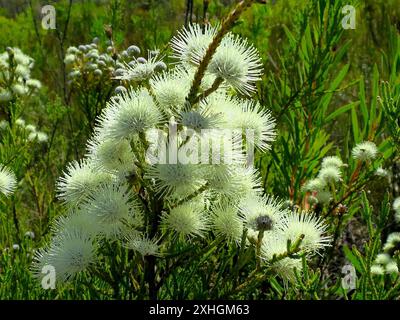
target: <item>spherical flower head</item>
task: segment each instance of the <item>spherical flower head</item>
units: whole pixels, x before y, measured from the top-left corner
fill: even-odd
[[[392,259],[389,254],[385,253],[380,253],[382,254],[378,254],[375,260],[375,263],[385,265],[389,263]]]
[[[352,155],[356,160],[365,161],[371,160],[375,159],[378,153],[378,151],[377,147],[375,143],[370,141],[366,141],[358,144],[354,147],[352,151]]]
[[[32,141],[36,140],[41,143],[44,143],[48,141],[48,137],[46,133],[42,132],[31,131],[29,135],[28,136],[28,140],[31,141]]]
[[[64,62],[66,65],[70,65],[74,63],[76,59],[76,58],[75,54],[67,54],[65,57]]]
[[[49,266],[54,267],[56,275],[57,282],[64,282],[73,280],[79,272],[84,271],[96,262],[96,247],[92,239],[86,235],[78,232],[66,232],[57,235],[48,249],[36,251],[34,259],[33,271],[38,278],[43,277],[42,270],[43,266]]]
[[[7,121],[5,120],[0,120],[0,130],[5,130],[8,126],[9,125]],[[1,99],[0,101],[1,103]]]
[[[12,87],[13,92],[17,95],[22,96],[26,95],[28,92],[28,88],[25,86],[21,84],[17,84],[19,83],[15,84]]]
[[[36,127],[33,125],[26,125],[25,129],[28,131],[32,132],[36,132]]]
[[[106,237],[111,238],[118,236],[123,228],[124,222],[129,220],[133,216],[140,213],[140,209],[137,198],[129,191],[127,186],[115,184],[106,184],[99,187],[86,201],[83,207],[89,216],[92,217],[93,222],[99,225],[101,229],[101,233],[105,235]]]
[[[286,210],[283,209],[283,203],[277,199],[270,196],[266,196],[262,197],[256,194],[255,194],[248,197],[242,201],[239,205],[239,211],[245,223],[246,227],[255,231],[269,231],[275,229],[284,220],[282,220],[286,213]]]
[[[205,105],[211,110],[216,113],[220,113],[224,121],[223,128],[232,129],[237,129],[242,127],[237,123],[241,123],[241,118],[243,114],[243,106],[241,103],[242,100],[235,98],[224,93],[215,93],[204,99],[200,103],[201,105]]]
[[[190,89],[192,78],[187,71],[181,68],[176,68],[171,72],[164,72],[160,75],[156,75],[150,80],[150,84],[152,89],[154,93],[155,98],[164,113],[175,113],[183,108],[188,94]]]
[[[99,139],[101,138],[99,136],[95,136],[93,140],[88,143],[88,147],[89,155],[93,161],[95,166],[102,170],[112,173],[118,173],[125,174],[130,171],[134,170],[134,164],[133,162],[135,158],[128,140]]]
[[[371,274],[376,275],[383,275],[385,272],[384,268],[380,265],[375,264],[373,265],[372,265],[370,270]]]
[[[18,118],[17,120],[16,118],[15,124],[21,127],[25,127],[26,123],[24,119],[20,118]]]
[[[386,252],[390,251],[398,247],[400,243],[400,232],[393,232],[388,235],[385,245],[383,246],[383,250]]]
[[[216,235],[225,238],[229,242],[234,242],[239,243],[241,239],[243,231],[243,222],[238,215],[238,210],[234,206],[215,204],[212,209],[211,220],[212,227]]]
[[[207,107],[203,108],[200,108],[200,110],[183,111],[180,116],[182,125],[186,127],[194,130],[200,132],[206,130],[211,130],[219,128],[222,122],[222,116],[218,113],[214,112]]]
[[[80,52],[79,49],[73,46],[69,47],[67,50],[67,54],[78,54]]]
[[[23,79],[29,79],[30,77],[30,70],[27,66],[20,64],[15,68],[15,74]]]
[[[34,63],[34,60],[30,57],[22,52],[20,48],[14,47],[12,50],[14,54],[14,58],[18,65],[19,64],[24,65],[30,67],[28,68],[32,68]]]
[[[42,132],[38,132],[37,134],[37,138],[40,143],[44,143],[48,141],[48,135],[46,133]]]
[[[30,88],[35,90],[39,90],[40,89],[42,85],[40,81],[35,79],[29,79],[26,81],[26,85]]]
[[[112,182],[115,178],[114,176],[108,173],[98,171],[94,171],[89,161],[76,162],[78,161],[72,161],[67,167],[67,169],[57,183],[58,197],[71,205],[76,205],[82,202],[87,197],[93,193],[101,184]]]
[[[173,164],[167,163],[165,164],[157,164],[151,167],[148,171],[146,177],[151,179],[155,179],[155,189],[162,195],[168,195],[174,198],[184,197],[189,195],[194,192],[205,183],[204,179],[201,177],[201,173],[199,165],[193,164],[185,164],[179,163]]]
[[[178,59],[181,64],[188,65],[199,65],[213,39],[217,32],[217,28],[213,27],[209,25],[202,26],[198,24],[192,24],[189,26],[179,31],[177,35],[172,38],[171,43],[171,47],[173,51],[172,57]]]
[[[385,270],[387,274],[398,273],[399,271],[397,264],[393,259],[392,261],[388,263],[385,267]]]
[[[385,169],[381,167],[378,167],[375,172],[375,175],[379,177],[385,178],[389,178],[390,177],[390,173]]]
[[[201,207],[200,207],[190,202],[189,203],[185,203],[174,208],[168,213],[165,213],[162,217],[162,223],[168,228],[176,232],[178,235],[186,237],[193,237],[198,236],[202,237],[208,229],[208,220]]]
[[[312,213],[304,212],[290,212],[285,218],[280,228],[280,231],[284,238],[291,240],[293,244],[299,239],[301,235],[305,235],[300,245],[301,249],[308,253],[316,253],[325,247],[330,245],[331,237],[326,234],[327,225],[319,218]]]
[[[157,241],[147,238],[149,237],[143,236],[139,236],[135,233],[127,236],[123,245],[127,248],[134,250],[138,252],[143,256],[160,256],[160,251],[159,253],[160,248],[157,242]]]
[[[134,135],[145,131],[156,126],[160,122],[161,115],[148,91],[144,89],[138,91],[130,90],[112,99],[108,106],[104,111],[100,118],[100,130],[106,138],[119,139],[130,138]]]
[[[99,224],[94,222],[93,218],[85,211],[81,209],[76,210],[68,210],[67,214],[59,217],[53,222],[51,226],[51,230],[54,235],[66,233],[76,233],[83,234],[89,237],[94,238],[99,234],[101,230]]]
[[[159,151],[159,154],[156,162],[151,166],[149,168],[145,176],[148,179],[154,179],[154,186],[156,190],[160,195],[168,196],[174,199],[185,197],[193,193],[207,182],[204,180],[201,166],[193,160],[192,156],[187,154],[187,150],[182,147],[178,148],[179,142],[178,140],[176,144],[172,143],[167,145]]]
[[[256,192],[260,191],[261,180],[260,179],[259,173],[256,169],[248,167],[235,166],[231,165],[225,176],[222,172],[217,175],[207,177],[212,193],[216,196],[222,198],[223,201],[233,204],[239,203],[241,199],[243,199]],[[221,168],[217,166],[216,168]]]
[[[213,56],[208,68],[209,72],[225,80],[232,87],[242,94],[248,95],[255,91],[255,83],[261,79],[262,71],[262,63],[258,51],[244,39],[243,39],[230,33],[224,37],[220,45]]]
[[[12,194],[15,190],[17,186],[17,182],[15,174],[9,169],[4,166],[0,164],[0,194],[4,194],[6,197]]]
[[[249,100],[241,100],[237,101],[242,105],[242,113],[237,117],[232,119],[233,125],[241,128],[246,136],[247,142],[251,142],[262,151],[265,151],[269,149],[271,144],[276,138],[276,129],[275,131],[276,124],[270,112],[262,108],[259,104]]]
[[[330,167],[334,167],[339,168],[343,166],[343,162],[339,157],[335,156],[328,156],[323,158],[321,166],[323,168]]]
[[[341,178],[341,172],[339,168],[334,166],[326,166],[328,167],[323,167],[319,172],[318,176],[319,178],[327,183],[334,183],[338,182]]]
[[[302,269],[302,264],[301,259],[288,257],[279,260],[274,262],[270,262],[273,258],[286,253],[287,251],[287,239],[275,233],[271,233],[264,236],[261,248],[261,257],[265,262],[266,264],[271,266],[274,271],[285,281],[285,283],[291,282],[294,283],[296,278],[294,270],[301,271]]]
[[[133,55],[140,54],[140,49],[139,47],[135,45],[132,45],[128,47],[127,50],[126,50],[129,55]]]

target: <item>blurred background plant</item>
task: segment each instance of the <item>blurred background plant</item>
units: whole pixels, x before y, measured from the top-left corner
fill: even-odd
[[[250,298],[360,298],[392,298],[398,296],[398,275],[372,275],[371,269],[378,254],[385,253],[384,247],[390,234],[399,230],[392,205],[400,193],[399,130],[400,7],[397,0],[334,1],[330,0],[278,0],[268,4],[254,6],[238,20],[232,30],[248,38],[260,51],[265,70],[257,95],[258,102],[272,110],[277,120],[279,134],[268,155],[256,154],[256,165],[261,171],[264,190],[287,200],[288,207],[314,210],[328,219],[335,246],[320,260],[304,268],[296,286],[285,288],[279,279],[260,282],[254,290],[240,296]],[[8,31],[0,33],[0,128],[0,163],[11,169],[17,177],[18,189],[13,195],[0,203],[2,224],[0,238],[0,298],[48,298],[52,297],[79,298],[109,298],[112,294],[109,288],[94,292],[84,285],[85,279],[73,286],[57,291],[42,291],[26,272],[31,260],[32,251],[41,246],[48,236],[48,223],[64,211],[55,199],[55,181],[70,160],[81,158],[85,151],[84,142],[91,133],[95,117],[120,85],[127,87],[128,81],[110,76],[118,69],[117,64],[134,60],[124,54],[133,45],[153,51],[157,46],[164,61],[170,62],[166,44],[181,26],[193,22],[219,22],[236,1],[230,0],[205,1],[201,0],[141,1],[116,0],[50,1],[57,10],[57,30],[41,29],[41,0],[15,1],[0,0],[0,29]],[[348,261],[355,266],[361,286],[353,292],[345,292],[340,287],[341,269]],[[189,279],[175,279],[174,288],[184,296],[202,297],[202,287],[191,283]],[[341,25],[343,5],[351,4],[356,7],[356,29],[344,30]],[[366,140],[377,145],[372,158],[364,159],[363,155]],[[318,191],[309,183],[322,177],[334,179]],[[24,53],[33,58],[34,66],[26,56],[25,70],[16,70],[18,62],[16,58]],[[337,157],[342,161],[334,170],[325,170],[329,155]],[[30,87],[20,72],[29,69],[30,79],[40,79],[41,87],[35,82]],[[70,46],[79,50],[79,45],[88,46],[72,60]],[[86,75],[74,78],[70,73],[78,70]],[[104,62],[94,68],[93,59]],[[120,54],[109,67],[115,53]],[[31,230],[36,237],[25,236]],[[121,265],[125,256],[120,251]],[[193,292],[184,293],[188,286]]]

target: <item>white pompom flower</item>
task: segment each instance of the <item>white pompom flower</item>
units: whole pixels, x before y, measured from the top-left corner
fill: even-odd
[[[375,264],[371,266],[370,270],[371,274],[376,275],[383,275],[385,272],[384,268],[380,265]]]
[[[323,158],[321,166],[322,168],[331,167],[335,167],[339,168],[343,166],[343,162],[339,157],[335,156],[328,156]]]
[[[95,238],[101,231],[99,223],[94,223],[93,218],[84,211],[79,209],[77,210],[72,210],[68,211],[66,215],[61,216],[56,219],[51,226],[51,230],[53,234],[71,233],[76,232]]]
[[[222,123],[222,115],[215,112],[209,108],[205,107],[198,110],[183,111],[180,115],[180,119],[183,126],[194,130],[200,132],[206,130],[211,130],[216,129],[220,127]]]
[[[301,235],[305,235],[301,243],[300,248],[309,253],[317,253],[325,247],[330,245],[331,237],[326,234],[327,226],[323,221],[312,213],[304,212],[290,212],[285,218],[280,229],[282,236],[294,243],[298,240]]]
[[[365,141],[356,145],[352,150],[352,155],[356,160],[365,161],[371,160],[375,159],[378,153],[378,151],[377,147],[375,143],[370,141]]]
[[[244,39],[230,33],[224,37],[212,58],[207,70],[218,77],[223,79],[240,93],[248,95],[256,90],[255,83],[261,79],[262,71],[262,63],[258,51]]]
[[[148,91],[144,89],[137,91],[131,89],[116,97],[113,97],[111,101],[100,117],[100,128],[97,130],[102,133],[106,138],[117,139],[132,138],[133,135],[144,132],[148,129],[156,127],[159,123],[161,118],[161,114]]]
[[[99,187],[86,201],[82,209],[84,211],[92,218],[94,224],[98,224],[103,235],[108,238],[113,238],[121,234],[124,228],[124,223],[129,222],[131,218],[137,215],[141,216],[141,211],[137,197],[129,191],[127,186],[115,184],[107,184]]]
[[[193,24],[179,31],[177,35],[172,38],[171,42],[171,47],[173,51],[172,57],[177,59],[181,64],[188,65],[199,65],[213,39],[217,32],[217,28],[209,25],[202,26],[198,24]]]
[[[68,166],[62,177],[58,179],[57,185],[58,197],[71,205],[76,205],[94,192],[102,183],[109,183],[115,180],[114,176],[108,173],[94,170],[90,162],[84,160],[80,162],[72,161]]]
[[[175,68],[173,71],[155,75],[150,81],[151,87],[154,93],[155,98],[161,109],[166,115],[170,115],[176,113],[184,107],[186,99],[190,89],[192,77],[190,75],[187,71],[181,68]]]
[[[257,170],[253,168],[249,168],[238,166],[230,166],[229,168],[218,165],[210,165],[216,169],[206,176],[210,187],[212,194],[224,202],[229,202],[232,204],[238,204],[243,199],[261,190],[261,179]]]
[[[33,270],[37,277],[43,276],[42,269],[45,265],[54,267],[56,274],[56,280],[62,283],[73,280],[77,274],[88,269],[92,265],[96,262],[96,246],[92,238],[84,234],[74,231],[76,232],[64,232],[55,236],[50,247],[44,250],[40,250],[36,252]]]
[[[269,150],[271,143],[275,140],[276,136],[276,129],[275,131],[276,124],[274,119],[269,111],[265,109],[258,103],[254,102],[250,100],[239,100],[238,103],[240,103],[242,107],[242,113],[237,117],[233,119],[232,124],[237,127],[242,129],[244,134],[246,135],[247,140],[253,140],[254,145],[263,151]]]
[[[180,236],[189,237],[194,237],[198,236],[203,237],[205,233],[209,228],[209,224],[207,216],[205,214],[203,209],[197,205],[191,202],[188,202],[171,209],[169,213],[163,214],[162,219],[162,223],[168,228],[176,232]]]
[[[327,183],[335,183],[341,180],[341,172],[339,168],[335,166],[328,166],[326,167],[322,167],[318,175],[319,178]]]
[[[94,166],[100,169],[111,173],[118,174],[125,174],[129,172],[134,170],[134,160],[135,158],[130,145],[129,141],[124,139],[123,140],[103,139],[97,136],[88,143],[88,148],[89,156],[93,161]]]
[[[156,164],[150,167],[146,175],[147,178],[155,180],[155,187],[158,193],[163,196],[170,196],[174,198],[186,197],[193,193],[203,185],[205,184],[202,174],[200,166],[196,164],[185,164],[179,163],[173,164],[167,163],[165,164]]]
[[[396,261],[393,260],[391,261],[385,266],[385,270],[387,274],[398,273],[399,271]]]
[[[0,164],[0,193],[4,194],[6,197],[11,195],[15,190],[17,186],[17,182],[15,174],[9,169],[6,167]]]
[[[239,211],[245,223],[246,227],[255,231],[269,231],[278,228],[287,212],[283,207],[283,203],[277,199],[273,197],[267,196],[262,197],[256,194],[251,196],[250,196],[240,202],[239,206]]]
[[[210,218],[213,230],[216,235],[225,238],[229,242],[234,242],[239,243],[241,239],[243,231],[243,222],[240,218],[238,214],[238,210],[233,206],[227,205],[215,204],[212,209],[212,212]]]

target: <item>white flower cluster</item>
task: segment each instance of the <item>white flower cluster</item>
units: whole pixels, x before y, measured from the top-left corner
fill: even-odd
[[[26,55],[18,48],[10,48],[8,47],[6,51],[0,54],[0,103],[4,103],[9,101],[16,97],[21,97],[32,94],[42,87],[40,81],[31,78],[31,71],[34,65],[34,60],[30,57]]]
[[[143,231],[148,227],[143,222],[157,214],[160,222],[158,233],[170,233],[176,237],[190,241],[203,238],[220,237],[231,243],[240,244],[244,230],[248,229],[249,242],[261,232],[265,234],[260,254],[266,262],[286,252],[288,240],[295,242],[303,235],[300,250],[307,254],[315,253],[328,244],[330,238],[325,234],[326,228],[322,221],[312,213],[287,211],[276,198],[262,196],[259,172],[246,164],[245,147],[238,143],[233,143],[230,149],[221,144],[221,136],[202,129],[227,130],[238,130],[239,134],[233,136],[242,140],[246,130],[251,130],[254,146],[261,151],[267,151],[275,137],[275,122],[270,113],[256,102],[238,97],[234,92],[249,94],[255,90],[255,82],[261,75],[261,64],[257,51],[244,40],[231,34],[226,35],[211,61],[199,87],[199,99],[188,105],[187,100],[196,70],[217,30],[210,27],[190,26],[172,40],[173,56],[179,60],[173,69],[155,75],[151,72],[144,76],[155,60],[139,61],[139,57],[122,73],[119,78],[149,80],[143,87],[124,90],[110,100],[99,119],[93,136],[87,144],[87,155],[85,160],[72,162],[58,182],[59,197],[67,204],[69,214],[55,222],[53,240],[49,248],[42,250],[37,256],[35,268],[39,272],[42,265],[49,264],[55,266],[59,280],[69,280],[78,272],[84,270],[96,261],[97,250],[103,238],[122,240],[126,246],[144,255],[162,255],[163,245]],[[293,267],[301,269],[300,258],[287,257],[273,266],[282,277],[293,281]],[[213,146],[222,151],[218,163],[193,163],[190,156]],[[70,54],[79,57],[101,61],[94,44],[87,48],[70,50]],[[151,161],[146,151],[153,147],[163,154],[168,161],[161,163]],[[158,141],[153,129],[163,132],[168,142],[164,151],[158,148]],[[176,137],[169,131],[172,122],[177,129]],[[127,55],[140,52],[136,48],[127,49]],[[324,179],[339,179],[326,172]],[[226,158],[235,158],[235,164],[227,163]],[[229,151],[230,157],[223,157]],[[211,150],[211,159],[215,154]]]
[[[90,44],[68,47],[64,62],[69,69],[68,79],[70,84],[86,82],[88,81],[101,82],[114,78],[124,80],[141,81],[150,79],[155,72],[166,69],[165,63],[157,60],[158,52],[152,50],[148,54],[148,59],[141,57],[136,57],[141,51],[137,46],[133,45],[119,53],[114,45],[113,40],[108,40],[108,45],[106,49],[102,51],[98,38],[95,38]],[[120,93],[127,90],[124,86],[118,86],[115,92]]]
[[[26,124],[25,120],[21,118],[17,118],[19,119],[16,119],[15,123],[20,129],[24,131],[24,134],[20,136],[26,139],[26,140],[31,141],[42,143],[46,143],[48,140],[48,136],[46,133],[37,130],[36,126],[35,126],[31,124]],[[5,120],[1,120],[0,123],[0,131],[3,130],[7,129],[9,125],[7,121]]]
[[[309,203],[312,204],[319,203],[324,204],[328,204],[331,200],[332,196],[331,193],[330,188],[340,181],[342,174],[341,169],[344,165],[342,161],[339,157],[335,156],[330,156],[323,158],[320,170],[317,177],[305,183],[302,190],[307,191],[312,193],[308,198]]]
[[[383,247],[383,253],[378,254],[374,262],[371,267],[371,273],[374,274],[379,275],[397,273],[399,272],[398,266],[396,261],[393,257],[393,253],[399,249],[400,245],[400,232],[394,232],[389,234],[386,241],[385,245]]]

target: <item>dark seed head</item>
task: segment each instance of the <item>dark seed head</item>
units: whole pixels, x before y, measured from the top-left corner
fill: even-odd
[[[261,216],[259,216],[256,220],[256,227],[258,231],[266,231],[271,230],[273,226],[273,222],[271,218],[269,216],[265,215]]]

